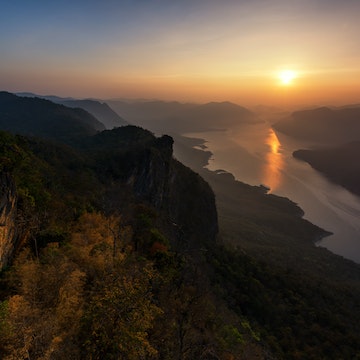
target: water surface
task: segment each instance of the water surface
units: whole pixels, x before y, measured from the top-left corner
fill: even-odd
[[[321,240],[318,245],[323,246],[335,253],[360,263],[360,199],[340,186],[333,184],[306,163],[292,157],[292,151],[299,149],[315,147],[320,144],[302,142],[275,132],[268,123],[252,125],[244,125],[223,131],[217,131],[189,134],[185,136],[205,139],[208,148],[213,154],[208,166],[211,171],[221,169],[231,172],[238,180],[253,185],[263,184],[269,188],[271,193],[289,198],[300,206],[305,213],[304,217],[313,223],[334,234]]]

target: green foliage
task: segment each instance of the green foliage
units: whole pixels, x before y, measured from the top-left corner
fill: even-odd
[[[358,351],[358,346],[360,339],[357,329],[360,319],[359,304],[356,299],[360,297],[360,288],[333,283],[331,280],[321,279],[315,274],[311,277],[291,270],[257,261],[253,258],[235,251],[219,248],[209,254],[209,258],[216,270],[216,282],[221,289],[224,298],[240,316],[245,316],[247,320],[242,320],[241,324],[256,341],[263,340],[271,347],[273,352],[282,358],[291,359],[303,358],[312,359],[324,358],[329,359],[341,359],[354,358]],[[342,344],[334,349],[329,342],[331,338],[331,344]]]
[[[244,344],[244,339],[242,335],[237,328],[232,325],[225,325],[222,330],[221,332],[222,338],[223,343],[224,341],[224,345],[223,345],[225,349],[230,349],[240,344]]]
[[[19,213],[27,222],[38,247],[38,258],[28,251],[18,257],[9,277],[7,299],[0,304],[1,350],[8,358],[57,359],[137,359],[142,358],[167,360],[267,358],[269,353],[280,359],[345,359],[356,358],[360,341],[358,333],[360,293],[353,266],[346,267],[349,274],[336,275],[337,261],[330,262],[319,248],[316,253],[323,261],[316,262],[317,257],[309,257],[314,267],[301,267],[307,260],[292,263],[294,259],[300,259],[298,243],[310,245],[310,235],[323,234],[323,230],[310,226],[298,217],[299,209],[288,200],[272,197],[263,202],[261,192],[241,186],[242,215],[233,219],[222,212],[222,224],[241,231],[242,240],[253,250],[250,256],[239,250],[217,246],[212,242],[217,226],[213,192],[197,174],[168,157],[170,139],[165,138],[160,146],[152,134],[134,127],[101,134],[83,142],[78,149],[34,139],[0,133],[0,168],[13,176],[19,196]],[[134,176],[142,179],[150,159],[155,162],[160,175],[154,179],[164,198],[156,210],[150,203],[159,195],[155,191],[139,204],[143,192],[135,193]],[[230,232],[234,244],[239,233]],[[216,201],[236,201],[219,196]],[[170,174],[172,183],[163,181]],[[229,185],[230,190],[238,191]]]
[[[124,251],[117,252],[115,259],[112,249],[112,235],[108,228],[106,218],[96,214],[88,214],[80,219],[72,235],[72,239],[68,246],[60,247],[55,243],[51,243],[41,251],[39,261],[31,256],[31,252],[25,250],[17,260],[15,267],[14,281],[17,286],[17,293],[9,297],[9,301],[1,303],[0,313],[1,317],[1,329],[10,328],[10,332],[1,331],[4,355],[17,357],[27,354],[30,358],[39,359],[45,354],[53,359],[68,358],[103,359],[137,359],[147,355],[156,355],[156,350],[148,341],[148,331],[152,328],[155,317],[161,314],[161,309],[153,302],[152,285],[157,275],[148,261],[139,261],[134,254]]]
[[[118,268],[103,277],[101,285],[99,284],[91,299],[83,318],[83,324],[86,334],[84,344],[87,357],[93,359],[137,359],[156,354],[156,350],[152,347],[147,338],[149,329],[152,327],[154,318],[160,314],[160,309],[152,302],[151,295],[150,281],[153,276],[151,269],[147,268],[127,270]]]

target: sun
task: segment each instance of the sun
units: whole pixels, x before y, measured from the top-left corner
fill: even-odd
[[[297,76],[297,74],[295,71],[291,70],[283,70],[279,72],[278,77],[282,85],[290,85]]]

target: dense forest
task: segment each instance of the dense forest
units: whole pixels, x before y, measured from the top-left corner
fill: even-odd
[[[172,157],[173,138],[166,136],[157,138],[148,131],[134,126],[126,126],[112,130],[79,134],[68,141],[51,136],[43,138],[0,132],[0,172],[14,183],[17,196],[16,213],[17,251],[0,274],[0,353],[2,359],[305,359],[360,359],[360,267],[313,245],[316,236],[325,235],[323,230],[303,220],[301,210],[286,199],[267,195],[262,189],[235,182],[229,174],[216,174],[204,170],[201,174],[207,181]],[[204,152],[188,148],[191,155],[202,157]]]

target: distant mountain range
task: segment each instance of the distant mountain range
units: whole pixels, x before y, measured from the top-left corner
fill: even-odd
[[[34,97],[22,97],[6,92],[0,92],[0,128],[11,133],[55,139],[63,142],[72,143],[78,139],[87,136],[93,135],[100,131],[105,130],[105,126],[92,115],[83,109],[77,108],[73,109],[60,104],[56,104],[48,100]]]
[[[52,95],[46,96],[37,95],[32,93],[18,93],[17,95],[25,97],[36,97],[46,99],[56,103],[64,105],[71,108],[80,108],[85,110],[91,114],[103,124],[107,129],[111,129],[117,127],[123,126],[128,124],[126,120],[121,117],[112,109],[111,109],[107,103],[91,99],[80,100],[69,97],[64,98]]]
[[[16,95],[28,97],[36,97],[44,99],[73,108],[81,108],[89,112],[109,129],[125,125],[129,123],[141,126],[155,132],[162,133],[179,133],[203,131],[221,129],[243,124],[256,123],[260,121],[256,114],[248,109],[239,105],[229,102],[212,102],[204,104],[182,103],[176,101],[170,102],[158,100],[137,100],[133,101],[121,100],[113,100],[99,101],[91,99],[80,100],[69,97],[64,98],[52,95],[43,96],[32,93],[24,92]]]
[[[345,107],[334,109],[324,107],[308,110],[294,112],[289,117],[274,124],[273,126],[276,130],[293,137],[305,140],[327,143],[343,143],[358,140],[360,140],[360,107]]]
[[[137,101],[133,102],[119,101],[108,101],[109,105],[120,114],[128,119],[132,123],[148,128],[152,131],[170,133],[180,133],[202,131],[221,129],[231,126],[247,123],[255,123],[260,121],[254,113],[243,107],[230,102],[212,102],[205,104],[200,104],[157,101]]]

